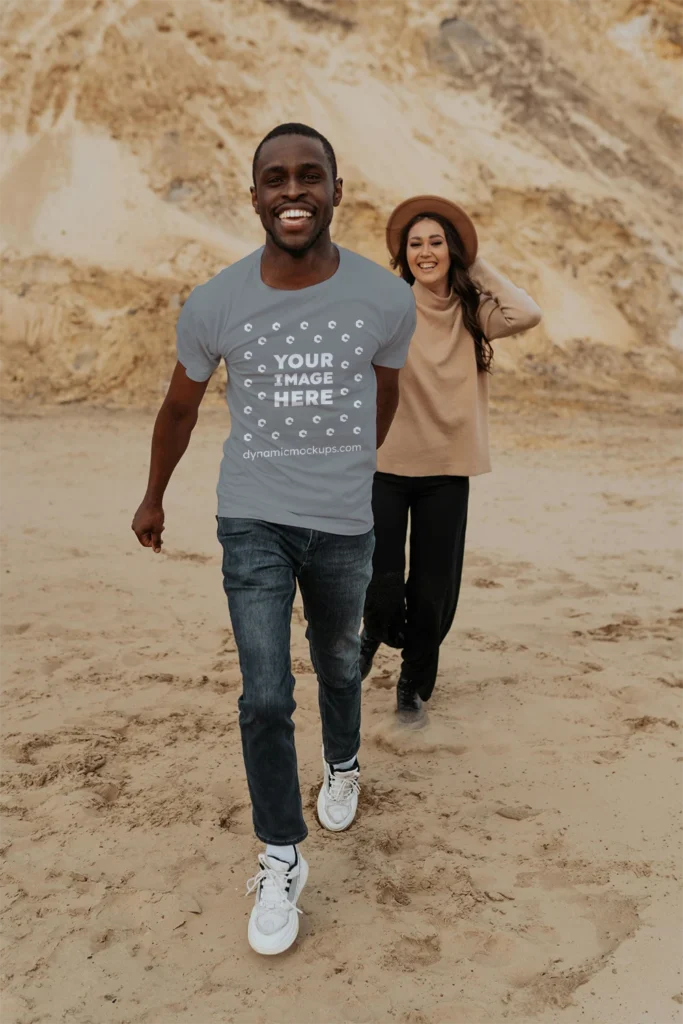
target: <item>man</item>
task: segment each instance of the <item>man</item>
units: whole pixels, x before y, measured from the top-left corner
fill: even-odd
[[[174,469],[186,449],[208,381],[221,359],[227,363],[231,433],[225,444],[218,489],[218,536],[222,544],[224,584],[243,677],[239,719],[256,836],[267,845],[248,890],[257,893],[247,932],[252,948],[261,954],[276,954],[291,946],[298,932],[297,900],[308,876],[308,866],[297,846],[306,838],[294,745],[294,685],[290,657],[291,616],[297,581],[302,595],[312,662],[318,678],[325,774],[318,801],[318,817],[324,828],[339,832],[352,824],[358,803],[360,726],[359,630],[373,550],[371,491],[377,448],[384,441],[398,404],[398,377],[416,323],[411,288],[375,264],[331,243],[330,223],[343,194],[332,146],[319,132],[301,124],[285,124],[270,132],[255,151],[251,202],[266,232],[265,246],[192,291],[177,325],[178,362],[154,428],[148,489],[132,525],[141,544],[160,552],[164,525],[163,494]]]

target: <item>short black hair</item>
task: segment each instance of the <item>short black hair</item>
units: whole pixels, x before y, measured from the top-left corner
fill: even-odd
[[[256,165],[263,146],[272,139],[288,135],[297,135],[320,140],[331,167],[334,182],[337,178],[337,163],[334,150],[328,139],[315,129],[302,123],[287,123],[279,125],[270,131],[261,141],[255,151],[252,164],[252,179],[256,184],[255,173]]]

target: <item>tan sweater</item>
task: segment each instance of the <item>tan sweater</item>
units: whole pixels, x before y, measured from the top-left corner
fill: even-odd
[[[450,475],[473,476],[490,471],[488,432],[488,374],[477,370],[474,341],[463,322],[460,300],[454,294],[442,299],[415,280],[413,289],[417,310],[417,324],[406,363],[400,375],[400,400],[398,410],[387,439],[378,453],[378,471],[408,476]],[[541,310],[525,291],[517,287],[480,258],[470,267],[470,275],[482,293],[478,312],[479,322],[489,342],[526,331],[541,322]]]

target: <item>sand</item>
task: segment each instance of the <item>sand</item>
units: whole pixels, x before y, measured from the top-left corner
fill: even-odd
[[[295,610],[292,652],[297,680],[297,743],[310,837],[305,846],[311,869],[298,944],[282,958],[260,959],[247,947],[245,883],[256,867],[236,715],[239,672],[222,589],[213,518],[215,479],[226,414],[208,410],[169,492],[165,555],[139,549],[128,526],[144,484],[151,413],[77,409],[10,410],[3,421],[3,774],[2,778],[3,1024],[211,1024],[338,1024],[394,1021],[409,1024],[670,1024],[683,1016],[680,920],[681,641],[679,431],[660,408],[588,410],[499,402],[493,421],[496,472],[474,482],[461,609],[447,641],[427,727],[417,733],[397,727],[391,708],[397,656],[383,652],[364,690],[363,785],[358,820],[345,835],[325,835],[314,820],[313,804],[321,776],[319,719],[299,604]]]

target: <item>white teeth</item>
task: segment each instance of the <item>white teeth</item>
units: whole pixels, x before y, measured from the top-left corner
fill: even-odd
[[[285,210],[278,215],[280,219],[292,219],[309,218],[313,216],[309,211],[303,210]]]

